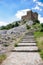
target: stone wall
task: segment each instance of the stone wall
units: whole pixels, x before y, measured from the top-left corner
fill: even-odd
[[[27,11],[27,15],[23,16],[22,15],[22,20],[27,20],[25,21],[32,20],[33,21],[38,20],[38,13],[34,12],[32,12],[32,9],[31,11]]]

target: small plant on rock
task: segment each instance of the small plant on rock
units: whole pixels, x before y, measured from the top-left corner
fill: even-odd
[[[26,28],[29,29],[30,29],[30,26],[27,24],[26,23]]]
[[[2,61],[6,59],[6,55],[5,54],[1,54],[3,55],[0,55],[0,63],[1,65]]]
[[[3,46],[8,47],[10,45],[8,44],[3,44]]]
[[[18,46],[16,42],[14,46],[17,47]]]

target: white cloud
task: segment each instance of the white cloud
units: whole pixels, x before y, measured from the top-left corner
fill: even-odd
[[[35,2],[38,4],[36,5],[43,6],[43,3],[41,2],[37,2],[39,1]]]
[[[21,19],[21,16],[26,15],[26,11],[29,11],[31,9],[25,9],[23,10],[17,11],[16,15],[15,16],[19,19]]]
[[[0,21],[0,26],[7,25],[9,23],[2,21]]]
[[[29,9],[26,9],[22,10],[16,11],[18,12],[11,17],[9,17],[9,23],[11,23],[15,21],[21,20],[21,17],[24,15],[26,15],[27,11],[31,10]]]
[[[39,0],[33,0],[33,3],[34,1],[37,5],[42,6],[43,6],[43,3],[38,1]]]
[[[43,23],[43,17],[41,17],[40,13],[38,16],[38,20],[40,20],[40,23]]]
[[[36,2],[38,0],[33,0],[33,2]]]
[[[31,9],[42,11],[42,8],[39,6],[43,6],[43,3],[38,1],[39,0],[33,0],[34,3],[35,1],[36,6],[33,8]]]
[[[31,10],[30,9],[26,9],[22,10],[16,11],[18,12],[11,17],[9,17],[9,22],[7,23],[3,21],[0,21],[0,26],[5,25],[6,25],[15,21],[21,20],[21,17],[24,15],[26,15],[27,11]]]
[[[42,9],[37,5],[33,8],[31,9],[36,10],[42,11]]]

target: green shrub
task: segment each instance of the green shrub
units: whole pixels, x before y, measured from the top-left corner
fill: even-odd
[[[37,30],[38,31],[42,30],[41,29],[41,25],[37,23],[34,25],[33,24],[33,28]]]
[[[41,23],[41,27],[43,27],[43,23]]]
[[[18,46],[16,42],[14,46],[17,47]]]
[[[43,32],[43,23],[41,23],[41,30],[39,31]]]
[[[30,26],[27,24],[26,23],[26,28],[29,29],[30,29]]]
[[[9,24],[5,26],[1,26],[0,29],[1,30],[8,30],[15,27],[19,26],[19,23],[17,22],[14,23],[16,24]]]
[[[19,26],[18,22],[15,22],[15,27]]]
[[[35,20],[33,24],[34,25],[38,23],[39,25],[40,21],[39,20]]]
[[[42,49],[40,53],[42,60],[43,58],[43,50]]]
[[[3,44],[3,46],[8,47],[10,45],[8,44]]]
[[[26,22],[26,20],[23,20],[23,24],[27,23]]]
[[[7,28],[5,26],[1,26],[0,28],[1,30],[5,30]]]
[[[40,31],[43,32],[43,28],[42,27]]]

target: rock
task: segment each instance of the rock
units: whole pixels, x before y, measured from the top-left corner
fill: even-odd
[[[43,62],[41,62],[37,65],[43,65]]]

